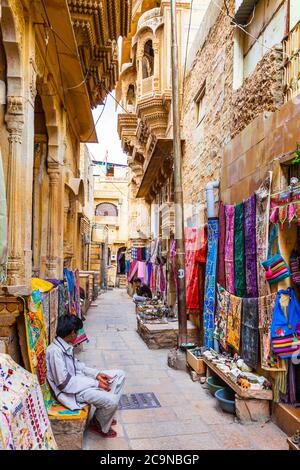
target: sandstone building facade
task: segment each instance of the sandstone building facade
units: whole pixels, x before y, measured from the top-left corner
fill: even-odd
[[[90,234],[92,189],[89,185],[90,157],[80,143],[97,141],[91,109],[102,103],[108,91],[113,89],[118,78],[117,39],[129,32],[131,17],[131,2],[122,0],[117,3],[111,0],[88,2],[80,0],[56,1],[1,0],[0,17],[0,118],[1,122],[0,143],[5,185],[8,220],[7,238],[8,262],[3,268],[8,271],[0,287],[0,337],[5,336],[22,309],[22,302],[15,308],[16,296],[31,294],[31,276],[62,279],[64,267],[86,269],[88,262],[88,238]]]

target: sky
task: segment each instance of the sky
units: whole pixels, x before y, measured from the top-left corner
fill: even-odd
[[[102,116],[99,121],[96,128],[99,144],[88,144],[88,147],[92,154],[94,159],[100,161],[104,161],[106,150],[108,150],[108,162],[112,163],[127,164],[127,156],[122,152],[121,143],[117,131],[117,111],[115,108],[116,103],[112,96],[108,95],[106,105]],[[98,106],[93,112],[94,121],[96,122],[103,109],[103,106]]]

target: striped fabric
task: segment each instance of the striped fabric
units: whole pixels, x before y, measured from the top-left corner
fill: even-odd
[[[300,332],[295,333],[297,334],[285,336],[280,338],[273,338],[272,340],[272,344],[273,352],[278,355],[282,358],[289,358],[293,356],[298,350],[300,353]]]

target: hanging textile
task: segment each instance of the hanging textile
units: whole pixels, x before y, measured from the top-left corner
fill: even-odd
[[[245,258],[246,280],[247,297],[254,298],[258,298],[257,277],[256,245],[256,195],[254,194],[244,202],[244,219],[245,241]]]
[[[218,280],[219,284],[225,288],[226,287],[225,276],[225,248],[226,228],[226,224],[225,207],[223,203],[224,202],[220,202],[219,211],[219,235],[218,258]]]
[[[206,268],[205,293],[204,302],[204,345],[207,347],[213,347],[214,316],[215,312],[216,290],[217,261],[218,249],[219,227],[218,219],[212,218],[208,220],[208,248]]]
[[[234,270],[235,274],[234,281],[234,292],[237,297],[246,297],[246,288],[245,265],[245,257],[244,234],[244,204],[240,203],[235,206],[234,227]]]
[[[258,327],[259,323],[258,314],[258,299],[253,298],[251,299],[244,298],[242,304],[242,330],[241,334],[242,346],[242,357],[245,363],[251,368],[256,369],[258,365],[259,343],[259,331]]]
[[[269,221],[267,204],[268,206],[268,196],[269,194],[271,181],[269,176],[262,184],[256,192],[256,242],[257,264],[257,272],[258,292],[258,296],[261,297],[268,295],[270,291],[268,283],[266,279],[265,271],[261,263],[267,258],[267,246],[266,242],[268,235],[268,227]]]
[[[49,342],[50,330],[50,292],[42,292],[40,293],[42,302],[43,308],[44,319],[46,332],[47,338],[47,342]]]
[[[261,365],[262,369],[266,370],[277,371],[285,371],[285,362],[273,353],[271,346],[271,328],[273,317],[273,313],[275,305],[276,297],[276,293],[273,293],[258,299],[259,327],[260,338],[261,360]]]
[[[60,283],[58,287],[58,317],[59,317],[65,314],[65,288],[63,283]]]
[[[186,296],[186,308],[199,310],[199,286],[198,265],[195,260],[196,252],[196,246],[199,229],[195,228],[185,228],[185,254]]]
[[[230,300],[230,295],[219,283],[217,286],[217,302],[215,320],[214,334],[214,338],[219,341],[220,344],[225,351],[227,348],[227,330],[228,312]]]
[[[133,260],[131,263],[130,269],[128,275],[128,281],[131,282],[138,269],[138,264],[137,260]]]
[[[239,353],[240,345],[241,321],[242,305],[242,299],[234,296],[230,295],[228,310],[227,331],[227,344],[231,346]]]
[[[145,263],[141,261],[138,261],[138,265],[137,276],[139,278],[144,282],[145,276]]]
[[[225,272],[226,286],[226,290],[232,294],[234,294],[234,275],[235,277],[234,268],[234,220],[235,210],[234,206],[230,205],[225,206],[226,227],[225,250]]]
[[[5,354],[0,354],[0,367],[1,373],[0,396],[0,450],[56,450],[57,446],[53,434],[39,384],[35,376],[31,374],[14,362],[10,356]]]
[[[7,207],[6,194],[5,181],[3,168],[2,155],[0,151],[0,284],[5,283],[7,275],[8,251],[8,235],[7,212]]]
[[[148,274],[148,279],[147,284],[149,288],[151,285],[151,281],[153,266],[151,262],[148,262],[147,266]]]
[[[50,292],[50,298],[49,302],[50,306],[50,312],[49,323],[50,321],[49,330],[49,343],[53,341],[55,339],[56,335],[59,307],[59,291],[58,287],[53,289]]]
[[[51,399],[50,390],[46,378],[46,351],[48,344],[41,294],[39,290],[34,290],[29,300],[29,310],[25,310],[25,323],[27,340],[27,344],[29,360],[32,373],[36,374],[40,385],[46,406],[50,403]]]

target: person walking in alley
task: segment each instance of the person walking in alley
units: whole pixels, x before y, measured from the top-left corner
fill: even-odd
[[[100,371],[96,369],[88,367],[76,358],[74,354],[73,344],[77,337],[77,333],[83,326],[82,320],[73,315],[64,315],[58,319],[57,335],[54,341],[48,346],[46,355],[47,371],[47,380],[57,400],[66,407],[72,410],[80,409],[87,405],[94,405],[96,408],[92,422],[91,429],[104,437],[116,437],[117,433],[110,427],[117,424],[114,417],[117,410],[122,391],[125,381],[125,373],[121,370],[114,370]]]
[[[136,292],[133,297],[134,302],[143,302],[147,300],[148,299],[152,299],[152,293],[150,289],[146,284],[142,283],[141,279],[140,278],[136,278],[133,282],[136,290]]]

